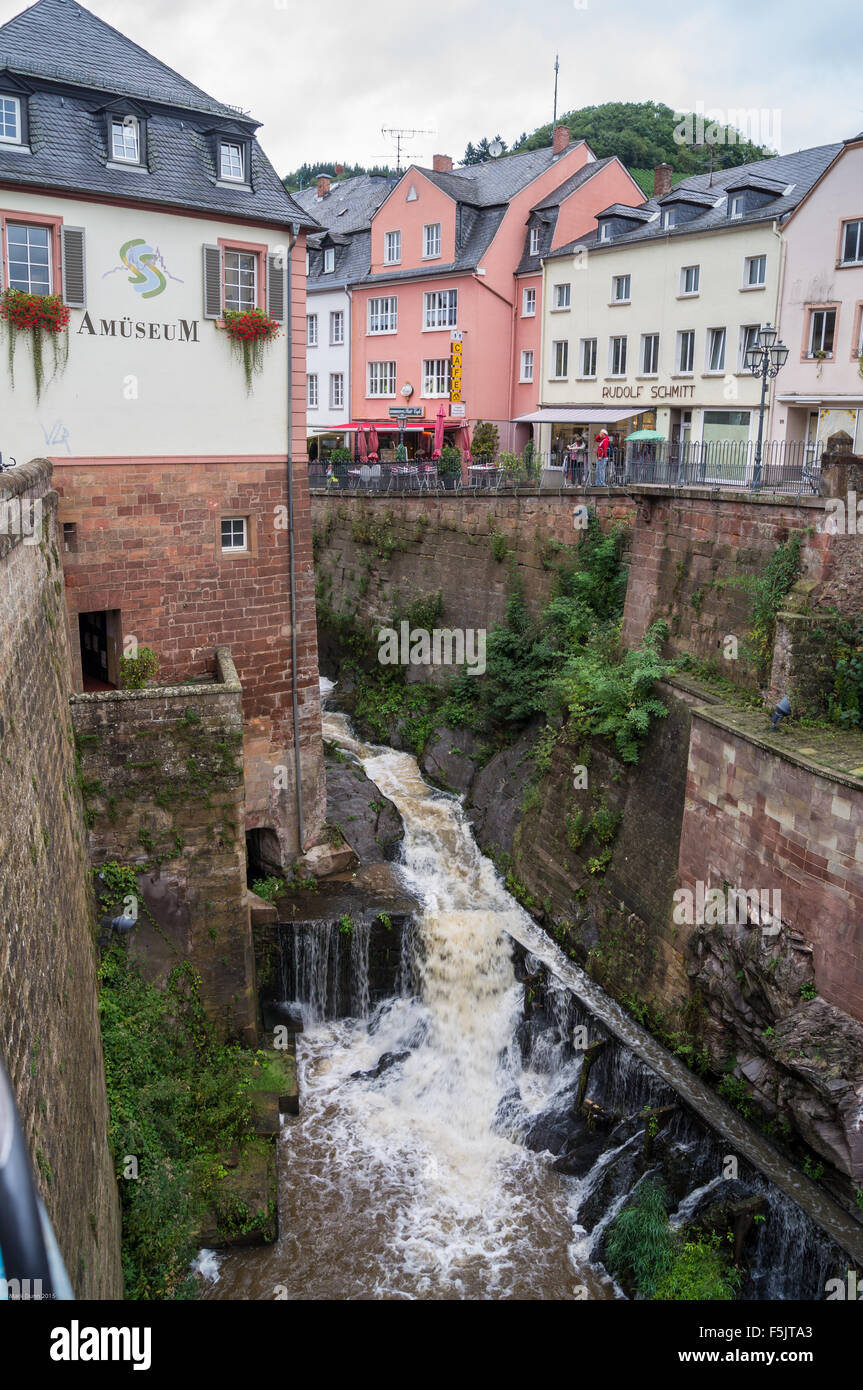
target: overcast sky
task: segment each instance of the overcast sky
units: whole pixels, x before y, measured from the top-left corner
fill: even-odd
[[[702,0],[689,12],[676,0],[494,0],[392,0],[187,0],[92,0],[91,10],[218,99],[242,107],[263,122],[262,143],[280,173],[318,158],[355,163],[383,162],[395,149],[382,126],[430,129],[407,145],[410,158],[428,164],[436,151],[461,159],[467,141],[500,133],[508,142],[552,118],[554,52],[560,54],[559,111],[613,100],[657,100],[677,109],[764,110],[764,141],[784,153],[849,137],[863,129],[863,8],[854,0]],[[17,0],[0,0],[2,23],[25,7]]]

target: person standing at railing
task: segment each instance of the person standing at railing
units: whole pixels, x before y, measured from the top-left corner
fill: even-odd
[[[606,474],[610,443],[610,438],[607,430],[603,427],[595,438],[596,448],[596,469],[595,484],[600,487],[606,484]]]
[[[586,481],[587,445],[584,436],[579,430],[573,440],[572,459],[573,483],[580,484]]]

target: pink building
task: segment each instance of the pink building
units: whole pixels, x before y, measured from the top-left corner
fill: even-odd
[[[780,289],[779,330],[789,349],[788,361],[775,380],[773,418],[776,422],[776,437],[821,444],[841,429],[850,435],[857,453],[863,452],[863,235],[863,133],[847,141],[784,225],[785,261]]]
[[[371,218],[370,274],[353,287],[352,338],[352,418],[359,421],[387,420],[390,409],[406,406],[431,429],[443,401],[448,432],[481,419],[497,423],[502,449],[522,449],[530,430],[512,421],[536,407],[540,356],[542,255],[596,228],[596,213],[614,202],[642,203],[644,194],[617,158],[597,160],[584,140],[570,144],[568,129],[558,126],[552,146],[453,170],[450,158],[436,155],[431,169],[409,168]],[[452,374],[453,342],[461,343],[461,391]]]

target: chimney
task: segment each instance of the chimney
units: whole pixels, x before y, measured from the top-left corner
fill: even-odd
[[[659,198],[670,192],[672,187],[672,178],[673,170],[671,165],[667,163],[662,163],[654,168],[654,190],[653,194],[654,198]]]
[[[570,129],[566,126],[559,125],[554,127],[553,136],[553,156],[557,157],[565,150],[570,141]]]
[[[325,174],[319,174],[317,177],[317,198],[323,198],[329,194],[330,190],[330,176]]]
[[[336,178],[340,177],[345,173],[345,168],[343,164],[338,163],[334,165],[335,175]]]
[[[436,154],[433,157],[433,170],[436,172],[450,172],[453,168],[453,162],[451,157],[446,155]]]

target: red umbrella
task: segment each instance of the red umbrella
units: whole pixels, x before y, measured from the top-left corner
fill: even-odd
[[[447,412],[446,406],[441,401],[437,414],[434,433],[433,454],[433,459],[439,459],[443,445],[444,431],[444,422],[446,418]]]
[[[468,463],[472,462],[472,457],[470,449],[470,432],[466,423],[461,426],[460,435],[461,433],[461,445],[465,460]]]
[[[369,459],[376,462],[378,461],[379,447],[379,441],[377,431],[374,425],[372,425],[369,434]]]
[[[368,460],[368,454],[366,442],[365,430],[360,428],[357,432],[357,441],[359,458],[361,463],[365,464]]]

